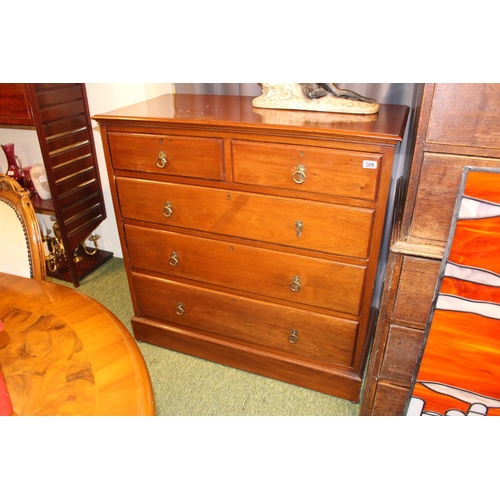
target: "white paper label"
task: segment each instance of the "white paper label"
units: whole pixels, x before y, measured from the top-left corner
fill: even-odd
[[[377,167],[377,163],[376,161],[364,160],[363,163],[363,168],[372,169],[376,169]]]

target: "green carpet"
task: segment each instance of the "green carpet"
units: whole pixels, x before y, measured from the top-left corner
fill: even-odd
[[[162,416],[359,416],[359,404],[354,404],[348,401],[285,383],[158,347],[143,343],[138,343],[148,367],[154,392],[156,414]],[[133,311],[123,260],[119,258],[113,258],[84,279],[77,290],[101,303],[114,313],[132,333],[131,322]],[[48,280],[72,287],[70,283],[48,278]]]

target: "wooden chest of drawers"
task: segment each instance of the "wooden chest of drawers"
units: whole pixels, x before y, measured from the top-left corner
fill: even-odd
[[[100,126],[134,308],[133,329],[137,339],[354,401],[358,400],[367,352],[376,314],[372,302],[395,150],[401,140],[409,110],[402,106],[383,106],[376,116],[362,116],[253,109],[251,97],[168,95],[95,117]]]

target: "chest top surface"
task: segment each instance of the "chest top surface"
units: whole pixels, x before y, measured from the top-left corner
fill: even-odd
[[[337,113],[254,108],[252,104],[254,97],[246,96],[173,94],[166,94],[158,97],[112,111],[93,116],[93,119],[102,124],[127,124],[134,125],[147,124],[161,126],[180,126],[197,128],[224,129],[231,128],[246,129],[250,132],[263,133],[267,130],[280,131],[284,133],[302,133],[334,138],[354,138],[394,145],[401,142],[409,110],[408,106],[396,105],[381,105],[378,113],[371,115],[357,115]]]

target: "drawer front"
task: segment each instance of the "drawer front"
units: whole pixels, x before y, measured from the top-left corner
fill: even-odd
[[[129,170],[133,171],[218,180],[223,179],[223,140],[219,139],[162,135],[109,133],[108,137],[113,164],[115,169]]]
[[[305,193],[314,193],[368,200],[376,200],[378,173],[381,166],[382,154],[352,152],[324,148],[242,141],[232,141],[232,154],[234,181],[238,183],[287,189],[292,189]]]
[[[308,305],[356,315],[359,315],[365,271],[364,267],[343,264],[327,260],[318,259],[204,238],[128,225],[125,228],[128,253],[132,267],[205,283],[294,302],[301,306]]]
[[[133,273],[133,282],[141,317],[163,321],[176,326],[204,331],[259,346],[270,348],[301,357],[347,366],[351,366],[358,328],[358,322],[297,310],[296,308],[277,305],[229,294]]]
[[[116,181],[122,216],[126,219],[132,219],[191,229],[317,251],[360,258],[368,258],[373,210],[316,202],[310,202],[287,198],[252,194],[235,191],[124,178],[117,178]]]

